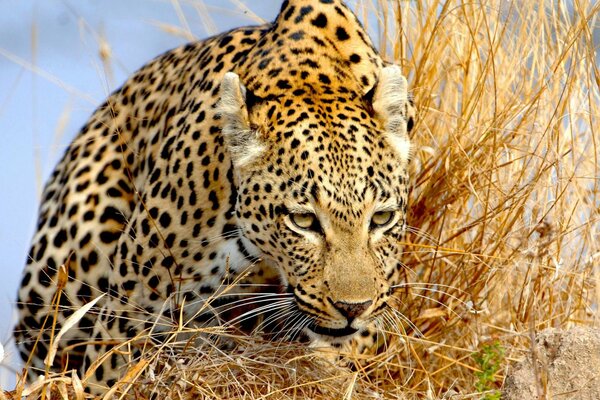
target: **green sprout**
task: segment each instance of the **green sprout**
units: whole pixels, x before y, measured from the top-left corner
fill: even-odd
[[[475,385],[476,389],[480,392],[488,392],[481,400],[500,400],[501,396],[501,392],[496,390],[496,374],[500,369],[503,363],[505,350],[499,342],[495,342],[492,344],[483,345],[480,351],[471,356],[481,371],[475,373],[478,380]]]

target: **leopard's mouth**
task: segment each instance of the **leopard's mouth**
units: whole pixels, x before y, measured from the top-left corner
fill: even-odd
[[[329,328],[320,326],[316,324],[312,324],[307,327],[312,331],[317,334],[336,338],[340,338],[346,336],[354,335],[359,330],[348,325],[343,328]]]

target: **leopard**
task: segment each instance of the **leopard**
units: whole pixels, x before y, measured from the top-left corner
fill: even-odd
[[[402,242],[406,229],[411,143],[409,135],[415,121],[415,108],[400,66],[383,60],[355,13],[342,0],[284,0],[274,22],[234,29],[166,52],[141,68],[99,106],[66,150],[43,190],[37,225],[17,296],[18,319],[13,333],[30,378],[51,371],[85,370],[95,365],[89,380],[98,390],[107,389],[121,378],[128,360],[141,356],[139,346],[127,351],[113,351],[132,338],[151,337],[154,341],[183,323],[196,327],[224,324],[234,329],[249,321],[269,321],[276,335],[285,331],[300,332],[307,347],[367,347],[375,343],[378,324],[391,306],[393,291],[405,278]]]

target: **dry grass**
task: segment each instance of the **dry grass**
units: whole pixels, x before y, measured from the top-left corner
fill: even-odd
[[[592,29],[600,23],[600,4],[592,0],[574,0],[570,9],[565,1],[520,1],[486,0],[479,2],[374,0],[360,2],[358,14],[378,17],[369,19],[371,32],[379,32],[380,47],[387,59],[401,64],[409,78],[420,114],[414,135],[413,190],[411,197],[410,232],[406,239],[406,285],[398,293],[398,308],[413,324],[389,333],[387,351],[363,362],[364,368],[356,371],[332,365],[299,346],[238,337],[243,342],[235,352],[225,353],[209,346],[200,350],[174,342],[148,352],[133,368],[134,385],[116,385],[114,395],[128,391],[124,398],[186,399],[191,398],[439,398],[458,392],[460,398],[477,398],[477,365],[472,354],[495,340],[506,350],[491,390],[499,387],[511,361],[522,358],[530,346],[530,333],[547,327],[598,326],[600,239],[600,166],[599,162],[600,96],[597,51],[592,44]],[[68,375],[53,383],[56,395],[71,390],[70,396],[83,396],[77,380]]]

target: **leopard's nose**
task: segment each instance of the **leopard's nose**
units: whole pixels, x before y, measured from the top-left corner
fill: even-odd
[[[358,303],[351,303],[340,301],[333,303],[333,305],[342,315],[348,319],[348,324],[350,324],[354,319],[362,314],[371,306],[372,302],[373,301],[369,300],[364,302]]]

